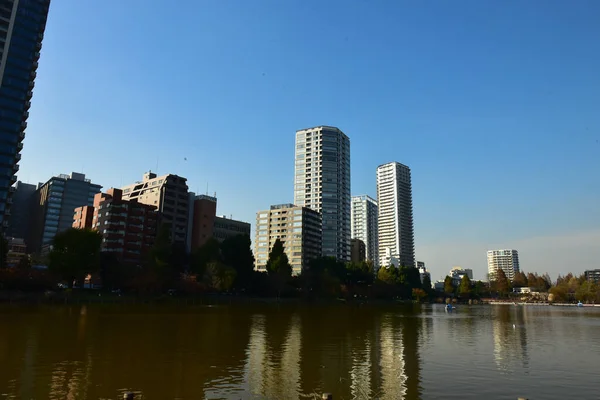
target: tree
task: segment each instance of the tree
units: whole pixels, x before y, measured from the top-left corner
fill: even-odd
[[[57,234],[53,241],[53,247],[49,256],[49,268],[63,279],[68,282],[69,287],[73,286],[74,281],[78,279],[82,280],[87,274],[91,274],[95,272],[99,269],[100,251],[102,240],[102,236],[99,232],[89,229],[79,229],[71,228]]]
[[[233,268],[236,272],[237,281],[235,285],[239,287],[248,285],[252,274],[254,270],[254,263],[255,259],[251,247],[251,238],[247,235],[237,235],[226,239],[221,243],[220,247],[223,263],[228,266]]]
[[[471,281],[469,277],[465,274],[462,278],[458,289],[460,296],[465,298],[469,298],[471,293]]]
[[[1,235],[0,233],[0,268],[6,268],[7,266],[7,258],[9,249],[8,242],[2,233]]]
[[[125,265],[120,262],[117,256],[114,252],[100,252],[100,268],[99,272],[103,288],[111,290],[118,289],[124,289],[130,286],[133,281],[136,267]]]
[[[377,277],[378,280],[385,283],[390,284],[396,284],[398,279],[398,275],[397,270],[395,266],[391,266],[387,267],[381,267],[378,272]]]
[[[527,277],[524,272],[518,272],[515,276],[513,280],[513,287],[527,287],[528,285],[528,281]]]
[[[539,288],[537,288],[538,278],[537,274],[531,273],[532,272],[528,273],[526,277],[528,284],[530,287],[534,287],[537,290],[539,290]]]
[[[429,273],[428,273],[424,275],[422,286],[425,291],[429,294],[431,294],[432,289],[432,285],[431,278]]]
[[[427,293],[422,289],[418,288],[413,288],[412,290],[412,294],[415,300],[419,302],[421,302],[426,296],[427,298]]]
[[[454,289],[453,280],[450,276],[446,276],[444,282],[444,290],[445,294],[449,296],[453,294],[454,293]]]
[[[17,264],[17,268],[20,269],[26,270],[30,268],[31,268],[31,263],[30,259],[28,255],[24,255],[19,259],[19,263]]]
[[[369,284],[373,282],[373,267],[372,263],[367,261],[356,263],[351,262],[346,264],[347,276],[347,283],[355,285],[365,284]]]
[[[206,270],[205,275],[205,279],[215,290],[220,291],[226,291],[230,290],[235,280],[236,276],[236,271],[232,267],[228,266],[223,263],[219,261],[213,261],[208,264]]]
[[[413,288],[421,289],[422,287],[419,270],[414,267],[403,267],[402,265],[398,273],[404,276],[403,282],[409,290],[409,294]]]
[[[479,298],[487,294],[489,294],[485,283],[481,281],[476,281],[476,282],[474,286],[474,295]]]
[[[500,294],[501,296],[506,295],[510,292],[511,288],[510,287],[510,283],[504,271],[499,267],[494,275],[494,279],[491,283],[494,290]]]
[[[210,237],[204,244],[194,251],[191,257],[191,271],[197,275],[198,279],[202,279],[209,263],[217,261],[221,261],[221,254],[220,245],[217,239]]]
[[[284,250],[282,242],[278,238],[274,244],[266,264],[266,268],[267,272],[271,275],[276,274],[280,274],[287,275],[291,276],[292,269],[287,256]]]
[[[266,268],[267,272],[271,278],[279,296],[280,296],[282,291],[290,280],[292,273],[292,269],[282,243],[278,238],[274,244],[266,264]]]
[[[585,302],[594,301],[596,298],[598,289],[596,283],[586,280],[579,287],[575,294],[577,300],[582,301],[587,301]]]
[[[162,224],[159,228],[154,244],[148,255],[149,260],[144,271],[144,278],[148,285],[145,290],[150,289],[160,291],[173,287],[179,279],[184,267],[187,262],[187,255],[185,245],[172,242],[170,228],[168,224]]]

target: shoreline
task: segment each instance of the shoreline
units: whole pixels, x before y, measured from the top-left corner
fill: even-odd
[[[486,304],[493,305],[502,305],[525,306],[547,306],[570,307],[578,307],[577,303],[554,303],[544,302],[534,303],[520,302],[498,301],[491,301]],[[583,304],[583,307],[600,307],[600,304]]]

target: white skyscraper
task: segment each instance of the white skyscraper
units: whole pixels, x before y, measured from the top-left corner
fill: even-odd
[[[366,259],[373,262],[375,267],[379,266],[378,245],[378,225],[377,221],[378,215],[377,201],[366,195],[352,196],[351,231],[351,239],[361,239],[365,243],[366,251]]]
[[[334,127],[321,126],[296,131],[294,202],[295,206],[302,206],[310,208],[321,213],[322,217],[322,236],[323,240],[322,251],[323,255],[335,257],[341,261],[350,261],[350,246],[351,203],[350,188],[350,140],[342,131]]]
[[[414,235],[412,205],[411,172],[409,167],[397,162],[391,162],[377,167],[377,192],[378,214],[378,238],[380,265],[385,266],[400,264],[409,267],[415,267],[414,244]]]
[[[513,280],[515,276],[520,270],[518,254],[517,250],[506,249],[502,250],[491,250],[487,252],[488,266],[488,273],[491,279],[493,279],[495,274],[498,269],[502,269],[509,280]]]

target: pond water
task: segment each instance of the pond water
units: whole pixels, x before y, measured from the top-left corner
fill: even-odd
[[[457,312],[446,313],[443,306],[409,306],[289,305],[258,304],[219,306],[82,305],[78,306],[0,306],[0,399],[122,399],[125,391],[135,392],[138,399],[303,399],[329,392],[335,399],[516,399],[520,397],[543,400],[573,398],[590,399],[599,397],[600,337],[600,308],[586,308],[537,306],[459,306]]]

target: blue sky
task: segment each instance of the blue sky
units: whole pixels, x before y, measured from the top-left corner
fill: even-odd
[[[52,1],[18,179],[28,182],[46,181],[53,174],[82,171],[106,189],[137,181],[149,169],[186,176],[191,190],[218,194],[218,212],[254,223],[256,211],[293,200],[294,130],[324,124],[337,126],[351,137],[352,194],[375,194],[375,168],[381,163],[398,160],[412,168],[417,259],[427,262],[437,280],[455,264],[474,269],[476,278],[485,278],[486,249],[497,246],[519,249],[523,270],[556,273],[600,267],[600,45],[600,1],[462,1],[266,1],[178,0],[175,6],[149,6],[148,0]]]

